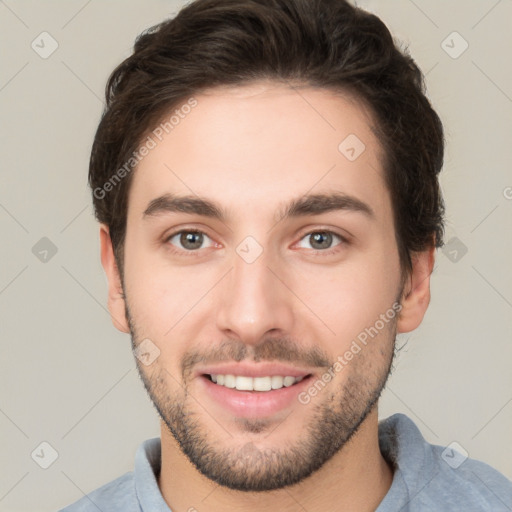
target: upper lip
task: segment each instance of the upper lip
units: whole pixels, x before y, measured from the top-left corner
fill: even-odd
[[[296,367],[285,365],[281,363],[250,363],[234,362],[232,363],[221,363],[198,368],[196,372],[196,376],[207,374],[210,375],[228,375],[254,377],[277,376],[305,377],[313,372]]]

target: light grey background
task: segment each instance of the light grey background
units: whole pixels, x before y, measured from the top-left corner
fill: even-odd
[[[0,511],[54,511],[131,469],[136,448],[142,440],[159,435],[158,417],[138,378],[128,336],[115,331],[106,309],[106,283],[99,257],[98,227],[93,217],[89,190],[86,185],[89,151],[102,108],[105,81],[116,64],[129,55],[137,33],[175,13],[183,1],[0,1],[0,37],[3,50],[0,83],[1,132],[0,213],[2,248],[0,271],[0,337],[2,344],[0,414],[1,448]],[[441,181],[447,207],[447,241],[455,237],[445,252],[439,251],[432,281],[432,302],[421,328],[399,340],[404,346],[381,402],[380,417],[403,411],[416,422],[429,442],[444,445],[457,441],[472,457],[487,462],[512,479],[512,240],[512,59],[512,2],[508,0],[453,1],[439,0],[365,0],[358,4],[379,14],[397,38],[403,40],[426,75],[428,94],[446,126],[447,150]],[[43,263],[31,250],[43,236],[51,240],[58,252]],[[45,60],[30,46],[34,40],[40,52],[51,49],[46,31],[58,42],[58,49]],[[39,444],[45,440],[59,453],[49,469],[42,469],[35,461],[49,460],[50,449]],[[470,47],[456,59],[452,57],[462,49],[465,39]]]

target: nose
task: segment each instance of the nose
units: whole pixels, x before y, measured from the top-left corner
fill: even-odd
[[[245,344],[254,345],[262,342],[268,334],[279,335],[290,334],[293,324],[293,295],[285,285],[286,279],[285,273],[276,262],[272,262],[264,249],[262,254],[252,263],[248,263],[235,252],[233,256],[233,267],[224,280],[218,296],[219,306],[217,317],[217,327],[229,338],[237,339]]]

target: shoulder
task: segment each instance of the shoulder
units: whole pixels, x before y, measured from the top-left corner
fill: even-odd
[[[392,487],[394,500],[400,500],[405,506],[403,511],[430,510],[444,511],[459,510],[507,512],[512,511],[512,482],[499,472],[483,462],[470,458],[464,448],[456,443],[445,446],[431,444],[425,440],[420,431],[411,419],[402,414],[396,414],[379,423],[379,443],[384,457],[395,466],[395,474]]]
[[[169,510],[160,493],[157,480],[157,476],[160,471],[161,463],[161,443],[159,438],[151,438],[141,443],[137,449],[135,456],[134,470],[125,474],[87,494],[74,503],[58,512],[96,512],[101,511],[108,512],[138,512],[142,510]]]
[[[133,476],[133,472],[129,472],[89,493],[74,503],[60,510],[59,512],[99,512],[97,510],[131,512],[140,512],[140,510],[136,496]]]
[[[512,510],[512,482],[498,471],[485,463],[468,457],[464,449],[450,445],[446,447],[435,445],[429,445],[433,457],[436,461],[436,468],[432,480],[432,485],[438,496],[443,497],[442,501],[448,510],[451,510],[462,507],[468,510],[481,511],[506,512]]]

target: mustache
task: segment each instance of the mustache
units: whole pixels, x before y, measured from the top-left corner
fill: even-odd
[[[223,341],[217,346],[204,351],[190,351],[182,358],[181,365],[182,375],[185,382],[196,364],[212,364],[229,361],[240,362],[244,360],[255,362],[267,361],[272,362],[278,361],[291,363],[299,366],[316,367],[322,368],[329,367],[331,363],[328,354],[316,347],[306,349],[297,343],[288,338],[269,338],[262,343],[255,345],[247,345],[240,341],[229,339]]]

